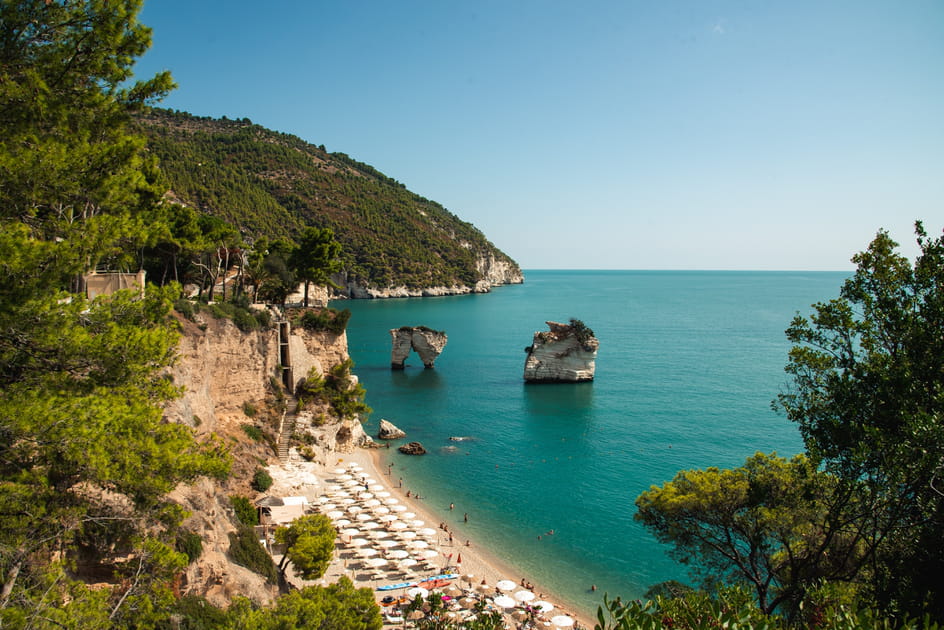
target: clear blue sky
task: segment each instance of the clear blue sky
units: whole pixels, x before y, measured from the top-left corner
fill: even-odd
[[[913,255],[913,221],[918,217],[935,236],[944,228],[944,5],[940,0],[737,2],[707,1],[406,0],[342,1],[146,0],[140,20],[154,29],[152,50],[137,64],[138,77],[169,69],[179,85],[163,106],[215,117],[244,118],[368,163],[472,223],[525,268],[694,269],[852,269],[848,259],[884,227]]]

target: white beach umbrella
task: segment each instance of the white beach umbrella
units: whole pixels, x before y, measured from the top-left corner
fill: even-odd
[[[437,530],[431,529],[433,528],[422,528],[418,530],[419,534],[426,537],[435,536],[438,534]]]
[[[368,532],[371,537],[377,539],[387,538],[392,536],[392,533],[387,531],[383,529],[374,529]]]
[[[389,514],[378,516],[377,520],[380,522],[394,522],[398,520],[397,516]]]
[[[366,557],[370,557],[379,555],[380,551],[372,547],[362,547],[357,549],[358,556]]]
[[[411,540],[407,545],[408,548],[415,549],[424,549],[428,548],[429,544],[428,542],[421,540]]]
[[[320,511],[325,512],[337,509],[337,504],[333,503],[325,503],[320,505]]]
[[[378,498],[386,498],[391,496],[391,493],[385,490],[380,490],[382,491],[376,491],[375,493]]]
[[[389,539],[385,539],[377,542],[376,545],[377,546],[384,549],[389,549],[393,547],[399,546],[400,543],[397,541]]]
[[[360,524],[360,527],[365,530],[371,530],[380,528],[381,526],[380,524],[374,521],[368,521]]]
[[[340,504],[344,506],[350,506],[356,504],[356,500],[352,498],[345,498],[340,500]]]
[[[430,559],[435,557],[439,555],[438,551],[431,549],[426,549],[419,553],[419,555],[426,559]]]
[[[372,558],[368,560],[367,559],[366,564],[374,568],[378,568],[386,565],[389,562],[383,558]]]
[[[391,506],[391,510],[398,512],[403,512],[399,515],[406,520],[416,518],[416,514],[411,511],[407,511],[407,507],[403,505],[395,505]]]
[[[351,521],[347,519],[343,518],[335,520],[335,525],[342,528],[347,526],[351,524]]]
[[[371,521],[374,517],[370,514],[366,512],[362,512],[357,514],[355,518],[356,520],[364,522]]]
[[[419,528],[424,526],[425,525],[425,521],[419,519],[416,519],[409,521],[412,526]]]
[[[518,585],[514,582],[510,580],[505,579],[497,581],[496,585],[497,588],[502,591],[510,591],[515,589]]]
[[[371,483],[370,485],[369,483],[369,489],[373,492],[378,492],[383,491],[385,490],[383,485],[375,483]]]
[[[349,492],[340,489],[332,492],[331,495],[334,499],[347,498],[351,496]]]
[[[340,532],[342,535],[349,536],[357,536],[361,534],[361,530],[358,528],[351,527],[353,528],[348,528],[344,529]]]
[[[342,467],[339,467],[332,470],[332,473],[337,475],[344,474],[346,473],[346,469]]]
[[[358,498],[359,498],[363,500],[373,499],[374,495],[372,493],[365,491],[358,493]]]
[[[540,600],[532,604],[532,607],[538,610],[543,613],[546,613],[554,610],[554,605],[548,601]]]
[[[519,602],[524,603],[529,602],[536,599],[536,595],[532,592],[528,590],[521,590],[514,593],[514,598]]]
[[[362,512],[365,508],[362,507],[358,505],[354,504],[355,505],[350,505],[347,509],[348,513],[356,514]]]
[[[389,528],[396,530],[403,530],[409,527],[405,522],[401,521],[394,521],[389,524]]]
[[[550,621],[552,625],[561,628],[568,628],[574,625],[574,619],[566,615],[558,615],[553,617],[552,617]]]
[[[344,514],[342,511],[338,510],[334,510],[333,511],[329,511],[326,515],[328,518],[335,519],[341,518]]]
[[[493,601],[495,605],[501,608],[513,608],[516,606],[516,602],[513,598],[506,595],[501,595],[494,598]]]
[[[412,558],[405,558],[397,562],[398,566],[405,568],[409,568],[418,564],[418,561]]]
[[[351,546],[360,547],[369,545],[371,543],[367,539],[361,538],[353,538],[349,543]]]
[[[380,500],[374,499],[370,499],[363,503],[367,507],[379,507],[381,504]]]
[[[404,550],[395,549],[387,553],[387,558],[402,559],[409,557],[409,553]]]
[[[375,480],[372,476],[368,475],[363,475],[361,478],[362,482],[369,484],[373,483],[376,481]]]
[[[388,514],[391,512],[390,508],[389,508],[385,506],[381,506],[374,508],[372,511],[376,514]]]
[[[353,476],[349,474],[341,474],[336,477],[337,480],[344,481],[349,481],[353,479]]]
[[[399,538],[406,540],[412,540],[418,537],[417,533],[413,531],[406,530],[399,533]]]
[[[425,599],[429,595],[429,591],[427,589],[420,587],[414,587],[407,590],[407,594],[412,600],[418,595]]]
[[[384,499],[384,503],[388,505],[392,505],[399,504],[399,500],[394,497],[388,497]]]
[[[319,497],[318,497],[315,502],[320,505],[322,505],[330,502],[331,500],[327,495],[323,495]]]

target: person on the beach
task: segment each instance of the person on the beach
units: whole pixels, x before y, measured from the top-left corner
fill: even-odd
[[[452,510],[454,510],[454,503],[450,503],[449,509]]]
[[[468,514],[466,513],[464,513],[464,522],[468,522]]]

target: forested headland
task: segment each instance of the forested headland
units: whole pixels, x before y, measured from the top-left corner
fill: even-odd
[[[171,199],[185,207],[184,211],[210,216],[233,228],[224,242],[229,247],[253,248],[261,239],[296,243],[307,227],[330,229],[341,246],[339,271],[353,284],[381,289],[402,286],[413,289],[460,286],[473,288],[488,277],[487,262],[494,258],[519,274],[518,265],[486,239],[482,232],[438,204],[406,189],[404,185],[343,153],[333,153],[288,134],[272,131],[246,120],[214,119],[152,108],[137,115],[137,129],[146,137],[150,154],[157,157]],[[149,277],[167,278],[169,259],[149,261]],[[186,262],[177,256],[173,264]]]

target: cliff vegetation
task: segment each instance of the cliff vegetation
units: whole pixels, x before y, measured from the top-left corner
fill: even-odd
[[[404,185],[345,154],[328,151],[291,135],[270,130],[246,120],[214,119],[154,108],[138,117],[138,128],[146,137],[150,153],[159,159],[161,170],[176,202],[231,225],[243,243],[250,246],[261,237],[297,243],[306,227],[329,228],[342,247],[341,266],[343,281],[365,287],[404,287],[418,289],[520,281],[520,268],[505,254],[497,249],[480,231],[436,203],[406,189]],[[508,272],[489,270],[497,264]]]

